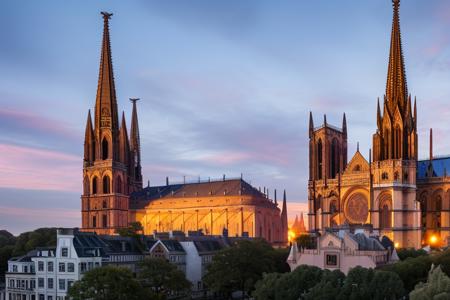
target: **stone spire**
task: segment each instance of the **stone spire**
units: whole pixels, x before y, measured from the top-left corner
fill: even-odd
[[[137,108],[136,102],[140,99],[138,98],[130,98],[130,101],[133,103],[132,116],[130,134],[130,148],[133,155],[134,170],[133,171],[134,176],[134,180],[138,188],[141,187],[142,189],[141,153],[140,148],[140,137],[138,121]]]
[[[288,239],[288,222],[287,209],[287,205],[286,190],[284,190],[283,195],[283,201],[281,215],[281,220],[283,233],[283,237],[287,243]]]
[[[102,128],[109,128],[113,136],[117,134],[119,125],[118,122],[118,112],[115,88],[111,53],[109,29],[109,20],[113,14],[102,12],[104,22],[103,35],[98,83],[95,108],[95,121],[96,131],[98,131]]]
[[[314,126],[312,113],[310,110],[309,121],[309,138],[311,138],[313,134],[314,130]]]
[[[95,159],[94,134],[90,110],[89,109],[87,120],[85,132],[84,151],[84,161],[89,164],[93,162]]]
[[[342,131],[345,137],[346,135],[347,137],[347,124],[345,111],[343,115],[342,127]]]
[[[406,104],[408,92],[407,87],[403,54],[402,49],[399,12],[400,0],[392,0],[393,4],[393,16],[390,51],[387,79],[386,90],[386,97],[389,103],[389,108],[392,115],[397,105],[403,110]]]
[[[121,126],[119,131],[119,135],[120,155],[120,161],[126,165],[130,164],[129,163],[130,153],[130,148],[127,130],[124,111],[123,113],[122,111],[122,117]]]
[[[382,120],[380,106],[379,98],[378,97],[377,104],[377,126],[380,131],[382,127]]]

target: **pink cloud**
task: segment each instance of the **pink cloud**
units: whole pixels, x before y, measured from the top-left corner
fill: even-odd
[[[52,119],[47,118],[42,116],[33,114],[32,112],[11,110],[5,109],[0,109],[0,118],[2,121],[2,123],[11,123],[9,126],[25,128],[32,131],[36,131],[50,133],[79,139],[78,133],[69,128],[66,123]]]
[[[72,191],[80,191],[81,187],[81,159],[80,157],[59,152],[48,150],[25,147],[6,144],[0,144],[0,187],[26,189],[49,190]]]
[[[223,152],[205,155],[201,157],[201,160],[203,160],[207,162],[212,163],[223,165],[227,165],[237,163],[246,160],[251,159],[252,155],[248,153],[241,152],[227,151],[223,151]]]

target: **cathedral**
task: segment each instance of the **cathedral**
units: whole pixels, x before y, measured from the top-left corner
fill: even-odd
[[[393,16],[387,77],[386,89],[382,104],[378,101],[376,116],[376,128],[373,138],[372,150],[367,161],[358,149],[351,159],[347,160],[347,127],[345,113],[340,128],[327,123],[325,116],[322,126],[315,127],[311,113],[309,123],[309,153],[308,214],[309,228],[310,232],[321,232],[344,226],[369,224],[381,236],[387,236],[399,247],[409,247],[418,248],[422,245],[431,243],[450,244],[450,178],[446,173],[446,168],[450,166],[450,157],[434,158],[432,152],[432,133],[430,129],[430,155],[428,160],[418,160],[417,110],[415,97],[414,104],[408,91],[402,47],[399,16],[400,0],[393,0]]]
[[[82,213],[82,230],[95,232],[99,234],[116,234],[117,229],[125,227],[132,222],[141,222],[145,233],[182,231],[187,234],[223,235],[246,237],[261,237],[273,244],[287,244],[288,234],[286,197],[284,193],[281,210],[278,204],[275,190],[274,199],[270,199],[268,190],[263,192],[255,188],[241,178],[237,178],[201,181],[191,183],[169,184],[168,178],[165,185],[143,187],[140,140],[136,99],[130,99],[132,103],[132,111],[130,131],[128,132],[124,112],[119,122],[119,115],[114,82],[109,29],[110,14],[103,12],[103,38],[101,52],[99,75],[93,122],[89,111],[86,124],[83,167],[83,193],[81,197]]]

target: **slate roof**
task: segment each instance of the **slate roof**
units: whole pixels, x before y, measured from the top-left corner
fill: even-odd
[[[220,180],[195,183],[176,184],[161,186],[147,187],[140,191],[133,192],[130,196],[130,209],[137,209],[144,208],[151,200],[187,197],[198,197],[219,196],[230,195],[228,196],[251,195],[265,198],[265,195],[261,192],[242,179],[227,179],[225,180]]]
[[[184,249],[179,242],[180,241],[174,240],[161,240],[161,241],[167,249],[171,252],[185,252]]]
[[[108,245],[100,239],[99,236],[94,233],[86,232],[74,232],[73,244],[78,256],[81,257],[91,257],[96,256],[97,249],[100,253],[102,255],[104,254],[104,250]]]
[[[32,261],[31,258],[36,257],[37,257],[37,250],[30,250],[26,255],[10,258],[9,261],[22,262],[30,262]]]
[[[103,249],[106,255],[113,254],[133,254],[131,255],[143,254],[139,247],[138,241],[131,237],[113,236],[106,235],[102,235],[98,237],[107,245]]]
[[[450,172],[450,156],[445,156],[447,157],[441,157],[433,158],[432,163],[433,173],[433,177],[443,177],[445,173],[446,172]],[[430,164],[430,160],[420,160],[417,164],[417,179],[425,179],[427,174],[428,169]]]
[[[377,238],[373,237],[368,237],[363,233],[358,233],[354,234],[352,233],[348,233],[348,234],[358,245],[358,250],[366,251],[379,251],[386,250]]]

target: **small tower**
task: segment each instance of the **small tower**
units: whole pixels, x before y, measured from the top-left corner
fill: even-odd
[[[136,102],[141,99],[137,98],[129,98],[133,106],[132,110],[131,131],[130,130],[131,158],[130,173],[132,182],[133,190],[138,190],[142,189],[143,185],[142,175],[141,160],[140,137],[138,122],[137,107]]]
[[[281,225],[283,236],[282,242],[288,242],[288,222],[287,209],[286,190],[284,190],[283,195],[283,199],[281,215]]]

